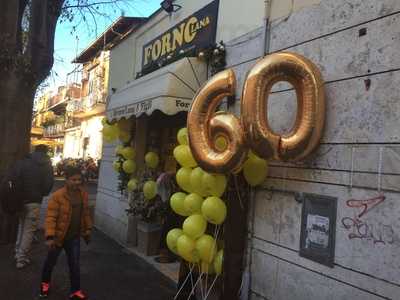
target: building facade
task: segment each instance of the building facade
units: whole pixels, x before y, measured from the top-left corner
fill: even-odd
[[[265,55],[283,51],[295,52],[312,60],[322,72],[326,97],[326,119],[324,133],[318,150],[305,161],[296,164],[271,161],[266,182],[254,191],[254,197],[249,197],[251,204],[246,270],[249,280],[249,299],[289,300],[296,299],[400,299],[400,262],[397,257],[400,249],[400,206],[398,200],[400,181],[399,137],[398,122],[400,111],[399,100],[399,45],[400,2],[393,0],[376,1],[312,0],[258,1],[220,0],[218,4],[218,23],[215,42],[223,41],[226,49],[226,67],[234,70],[238,82],[235,101],[226,108],[240,116],[240,97],[247,72]],[[142,77],[145,48],[164,33],[213,1],[174,1],[183,8],[170,15],[161,10],[150,16],[146,22],[111,49],[109,91],[118,91],[133,86],[151,73]],[[123,244],[129,240],[130,221],[125,212],[128,202],[118,191],[118,179],[112,168],[115,145],[104,145],[96,211],[96,223],[99,228]],[[268,98],[268,121],[274,132],[289,133],[296,115],[296,94],[289,84],[277,83]],[[178,61],[152,71],[161,76],[163,68],[175,73]],[[326,238],[331,240],[329,249],[323,252]],[[314,254],[306,254],[311,246]],[[319,255],[330,260],[318,259]]]

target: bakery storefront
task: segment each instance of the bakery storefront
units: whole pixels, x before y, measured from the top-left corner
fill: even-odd
[[[398,19],[399,4],[395,1],[370,2],[361,0],[357,5],[345,5],[339,0],[259,1],[225,0],[162,1],[172,5],[156,12],[141,25],[114,43],[110,51],[110,67],[109,98],[103,132],[104,144],[94,223],[98,228],[122,244],[134,247],[138,252],[167,261],[173,256],[183,263],[179,273],[180,285],[176,292],[184,300],[193,292],[200,299],[268,299],[272,300],[351,299],[397,299],[400,293],[399,238],[399,176],[398,127],[399,111],[395,106],[399,92]]]

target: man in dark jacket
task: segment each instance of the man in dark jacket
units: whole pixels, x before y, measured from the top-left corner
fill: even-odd
[[[54,180],[53,171],[50,159],[47,155],[48,149],[46,145],[39,145],[35,147],[35,151],[16,164],[16,168],[18,168],[19,176],[21,183],[25,200],[24,201],[24,209],[19,218],[19,222],[18,235],[15,250],[16,267],[19,269],[23,268],[30,263],[28,256],[30,251],[35,231],[37,230],[40,216],[40,209],[43,198],[49,194],[53,186]]]

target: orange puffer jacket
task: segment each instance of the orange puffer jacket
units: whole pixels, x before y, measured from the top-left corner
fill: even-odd
[[[64,239],[70,224],[72,212],[72,209],[67,195],[67,191],[66,186],[54,192],[48,203],[47,212],[45,223],[45,234],[46,238],[50,237],[54,237],[57,246],[61,247],[63,245]],[[83,201],[83,205],[81,217],[81,237],[87,237],[91,234],[92,223],[88,203],[88,193],[82,190],[81,189],[81,193]]]

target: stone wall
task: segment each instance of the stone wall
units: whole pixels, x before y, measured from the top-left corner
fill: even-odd
[[[251,257],[251,299],[286,300],[335,299],[400,299],[400,121],[400,1],[394,0],[323,0],[272,22],[268,32],[268,52],[291,51],[303,54],[319,66],[325,81],[327,112],[326,126],[321,145],[316,153],[304,163],[298,164],[271,162],[269,176],[262,188],[257,189],[253,203],[254,218],[251,223],[249,250]],[[297,191],[332,196],[338,199],[337,210],[335,260],[334,267],[330,268],[299,256],[300,230],[302,204],[295,201],[294,196]],[[235,70],[238,81],[238,99],[247,72],[262,55],[263,41],[263,28],[256,30],[227,44],[228,66]],[[293,122],[296,111],[295,95],[290,86],[282,83],[275,85],[268,104],[271,127],[278,132],[287,132]],[[384,200],[364,213],[362,208],[350,207],[348,199],[366,200],[381,195]],[[239,101],[234,110],[239,114]]]
[[[124,198],[118,190],[118,181],[117,174],[113,169],[112,164],[115,158],[115,154],[114,153],[116,145],[114,144],[105,144],[103,147],[103,153],[100,171],[101,176],[99,177],[96,203],[95,218],[95,226],[112,238],[122,244],[126,244],[128,241],[128,218],[125,209],[128,209],[128,203],[125,197]]]

